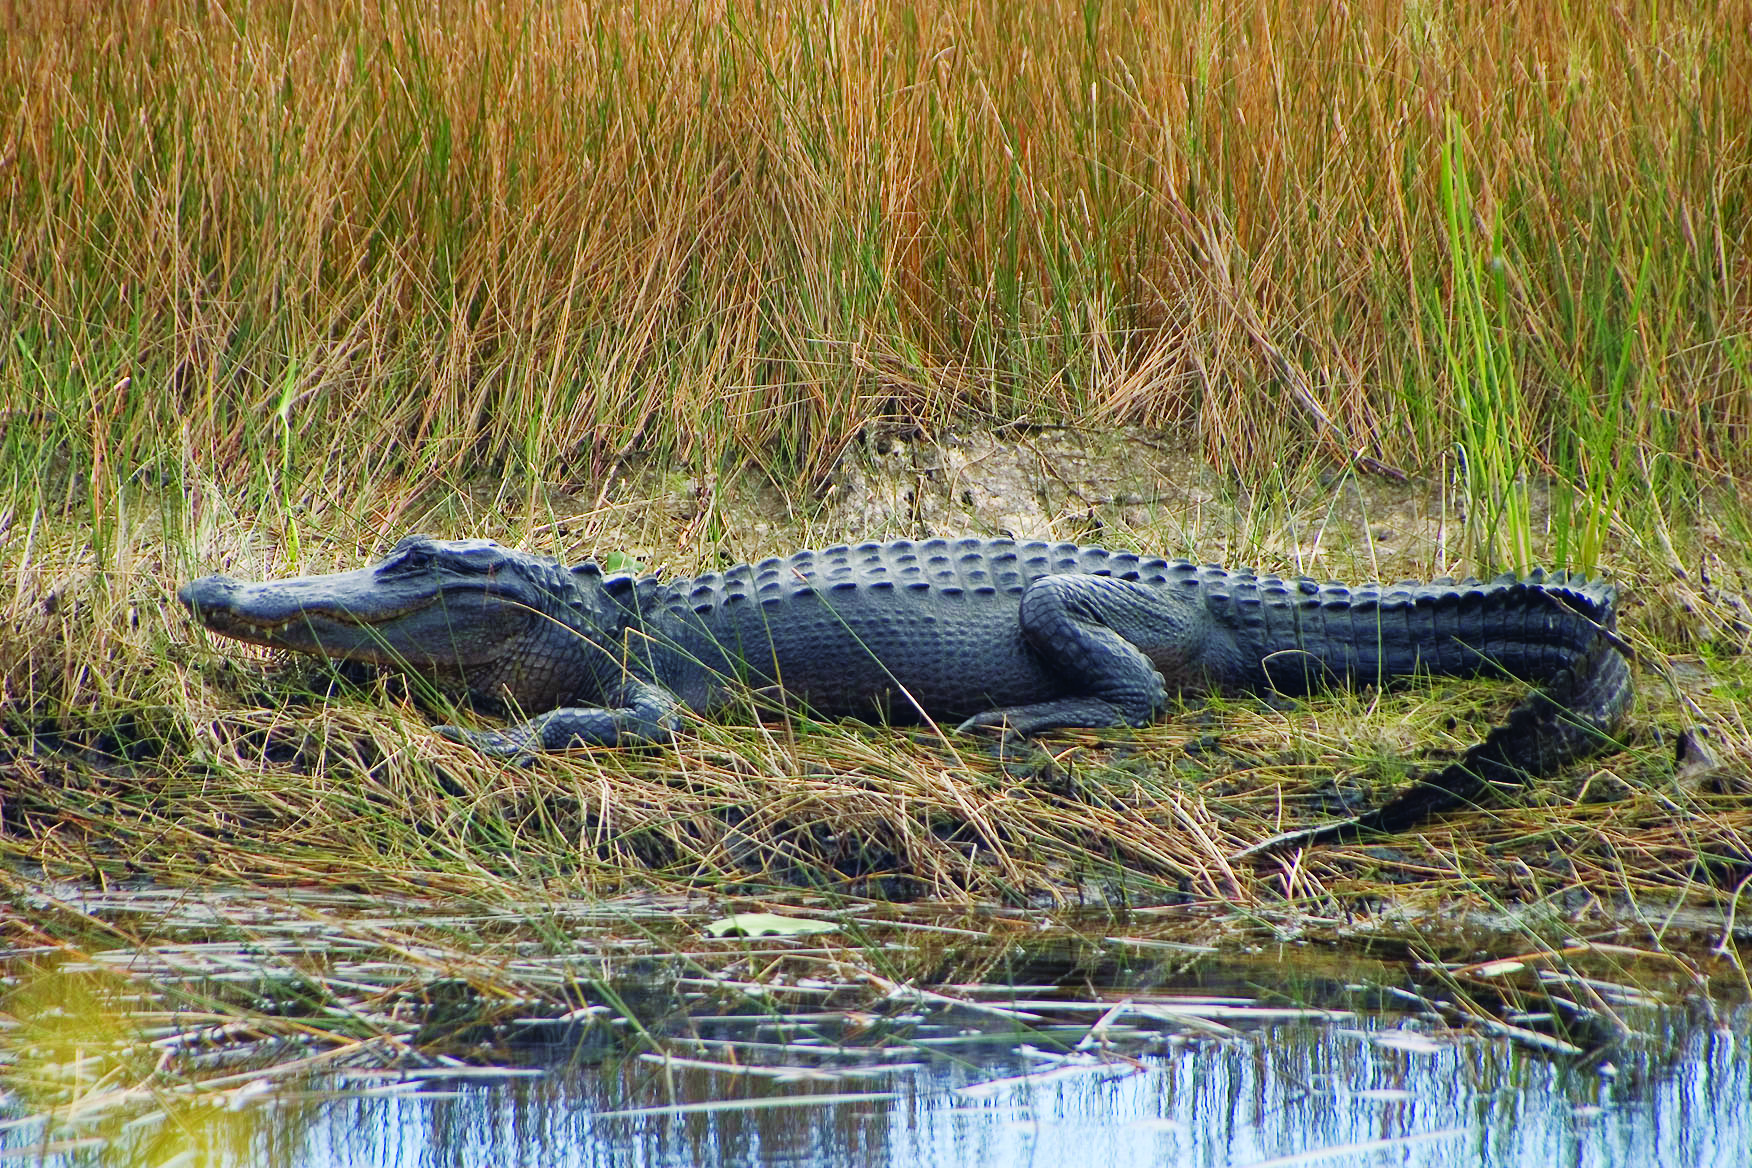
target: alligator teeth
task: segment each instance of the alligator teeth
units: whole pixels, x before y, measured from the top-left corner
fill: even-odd
[[[271,637],[283,634],[292,622],[282,622],[271,625],[260,625],[252,623],[245,623],[242,627],[245,635],[253,637]]]

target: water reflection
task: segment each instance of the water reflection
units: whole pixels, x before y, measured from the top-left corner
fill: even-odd
[[[1651,1165],[1741,1166],[1752,1160],[1752,1076],[1745,1041],[1749,1019],[1742,1011],[1725,1026],[1697,1026],[1655,1051],[1588,1066],[1571,1065],[1495,1038],[1429,1039],[1389,1018],[1272,1025],[1231,1040],[1166,1039],[1149,1053],[1100,1065],[1054,1064],[1017,1033],[1013,1045],[970,1053],[915,1048],[919,1069],[851,1088],[870,1097],[793,1108],[758,1104],[823,1095],[821,1083],[788,1083],[641,1061],[553,1067],[532,1078],[379,1087],[391,1094],[290,1099],[251,1110],[256,1146],[247,1158],[230,1139],[191,1161],[405,1166],[572,1165],[597,1167],[670,1165],[1150,1165],[1345,1164],[1586,1166]],[[631,1108],[728,1103],[742,1110],[605,1115]],[[989,1086],[993,1080],[1045,1068],[1050,1073]]]
[[[1752,1006],[1713,1004],[1691,965],[1610,943],[1532,950],[1522,935],[1456,938],[1450,959],[1394,946],[1237,945],[1223,950],[1183,942],[1165,919],[1159,937],[1132,920],[1127,936],[989,919],[989,935],[943,921],[859,922],[857,937],[711,939],[672,906],[581,906],[562,932],[533,940],[516,905],[492,915],[391,914],[376,899],[326,915],[244,897],[206,903],[180,893],[174,908],[154,907],[155,942],[81,953],[51,946],[0,961],[0,1168],[14,1164],[462,1166],[491,1165],[1210,1165],[1730,1166],[1752,1165]],[[223,908],[225,931],[201,914]]]

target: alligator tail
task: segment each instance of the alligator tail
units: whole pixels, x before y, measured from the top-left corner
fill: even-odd
[[[1402,832],[1443,811],[1491,803],[1496,791],[1554,771],[1604,748],[1621,725],[1634,696],[1628,660],[1621,641],[1611,630],[1609,621],[1600,623],[1584,648],[1509,714],[1506,720],[1451,764],[1419,780],[1391,801],[1354,819],[1281,834],[1234,855],[1233,860],[1261,858],[1288,848],[1348,842],[1370,834]]]
[[[1377,684],[1388,679],[1425,673],[1448,676],[1507,675],[1543,684],[1552,679],[1583,651],[1599,628],[1611,631],[1616,621],[1615,591],[1608,583],[1562,572],[1535,571],[1525,576],[1505,575],[1495,579],[1352,586],[1266,578],[1240,580],[1220,595],[1226,609],[1217,615],[1236,630],[1259,671],[1251,686],[1298,694],[1336,684]]]

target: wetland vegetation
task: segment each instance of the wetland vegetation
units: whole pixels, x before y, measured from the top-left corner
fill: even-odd
[[[890,991],[1005,982],[964,968],[992,942],[925,956],[843,923],[863,913],[997,937],[1042,921],[1105,939],[1133,929],[1071,921],[1172,909],[1175,945],[1397,941],[1375,983],[1429,996],[1416,970],[1441,969],[1455,1031],[1510,1025],[1590,1054],[1625,1042],[1618,992],[1703,1004],[1735,1032],[1752,849],[1752,85],[1745,2],[1686,7],[1216,4],[354,6],[329,3],[23,5],[0,14],[0,945],[0,1107],[67,1157],[116,1119],[332,1070],[498,1064],[516,1027],[600,1018],[616,1057],[700,1058],[674,1005],[633,998],[711,980],[713,1012],[762,985],[822,980],[847,1026]],[[357,566],[412,531],[487,536],[569,560],[614,554],[662,572],[697,572],[813,544],[963,532],[1071,539],[1338,579],[1452,576],[1564,564],[1617,579],[1640,695],[1622,744],[1560,776],[1408,834],[1237,869],[1226,858],[1257,839],[1367,805],[1476,740],[1520,695],[1501,683],[1440,681],[1297,701],[1191,704],[1141,732],[1058,733],[1024,766],[968,739],[796,718],[690,721],[673,750],[574,752],[511,769],[429,733],[455,700],[380,672],[288,662],[208,640],[173,601],[178,583],[215,570],[259,578]],[[773,939],[773,956],[717,957],[698,927],[728,911],[833,916],[837,940]],[[1453,939],[1487,917],[1487,942]]]

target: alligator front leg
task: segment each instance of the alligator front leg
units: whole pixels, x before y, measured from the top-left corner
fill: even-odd
[[[992,710],[967,719],[959,729],[1003,726],[1011,733],[1028,736],[1067,727],[1143,726],[1156,719],[1167,703],[1167,687],[1151,658],[1139,649],[1140,642],[1191,659],[1204,632],[1202,612],[1193,602],[1111,577],[1067,573],[1034,580],[1022,597],[1018,618],[1030,646],[1063,680],[1066,696],[1032,704]]]
[[[656,684],[631,679],[609,696],[610,705],[603,707],[560,707],[500,731],[475,731],[448,725],[435,726],[435,731],[455,741],[468,743],[491,756],[527,762],[537,752],[562,750],[581,745],[619,746],[654,743],[671,737],[680,727],[680,701],[671,690]]]

